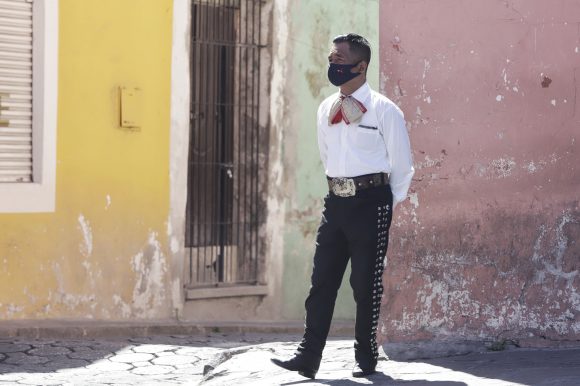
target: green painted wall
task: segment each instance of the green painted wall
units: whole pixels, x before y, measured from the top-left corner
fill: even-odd
[[[327,190],[323,167],[319,157],[316,134],[316,113],[319,103],[337,90],[327,80],[327,57],[333,36],[350,32],[356,32],[366,37],[372,43],[373,55],[368,72],[369,84],[378,91],[379,68],[378,57],[378,0],[371,0],[354,2],[341,0],[329,1],[316,0],[312,1],[289,1],[289,19],[287,43],[289,48],[286,84],[289,122],[284,127],[285,135],[284,150],[286,185],[288,189],[286,197],[287,213],[284,230],[283,303],[283,316],[288,319],[301,319],[304,315],[304,302],[309,289],[316,232],[320,218],[323,197]],[[351,270],[347,270],[337,301],[334,319],[354,319],[354,303],[348,279]]]

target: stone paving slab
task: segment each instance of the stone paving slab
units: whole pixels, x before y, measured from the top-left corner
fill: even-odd
[[[310,380],[275,366],[270,361],[270,357],[292,355],[300,337],[293,335],[239,334],[212,334],[205,336],[185,336],[143,337],[135,339],[37,340],[0,339],[0,385],[80,385],[84,386],[103,385],[127,386],[168,385],[337,385],[342,386],[371,385],[429,385],[433,386],[494,385],[580,385],[580,348],[552,350],[516,349],[426,360],[396,361],[381,357],[378,366],[378,373],[365,379],[351,378],[351,371],[354,361],[353,343],[351,339],[337,339],[329,341],[316,380]]]

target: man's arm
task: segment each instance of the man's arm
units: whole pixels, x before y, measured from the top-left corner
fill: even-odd
[[[393,208],[398,203],[406,199],[408,190],[414,173],[413,163],[409,137],[405,123],[404,116],[401,110],[393,106],[390,107],[383,116],[383,126],[386,130],[386,139],[388,156],[391,166],[390,184],[393,195]]]

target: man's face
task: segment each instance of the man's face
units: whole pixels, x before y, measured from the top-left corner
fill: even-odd
[[[329,63],[340,64],[355,64],[357,58],[353,58],[351,53],[347,42],[341,42],[339,43],[334,43],[332,47],[328,57]]]
[[[351,72],[355,73],[357,72],[361,73],[365,73],[367,64],[359,58],[356,57],[350,50],[349,44],[346,42],[340,42],[338,43],[334,43],[328,56],[329,63],[340,64],[356,64],[358,65],[351,69]]]

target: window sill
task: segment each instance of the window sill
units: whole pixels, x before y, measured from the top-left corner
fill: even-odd
[[[186,294],[185,296],[186,300],[194,300],[216,298],[251,296],[266,296],[268,293],[268,286],[264,285],[258,285],[250,286],[247,285],[243,286],[221,287],[204,288],[186,289]]]
[[[54,181],[51,177],[51,182],[42,184],[38,183],[10,183],[0,184],[0,213],[30,213],[55,212],[55,186]]]

